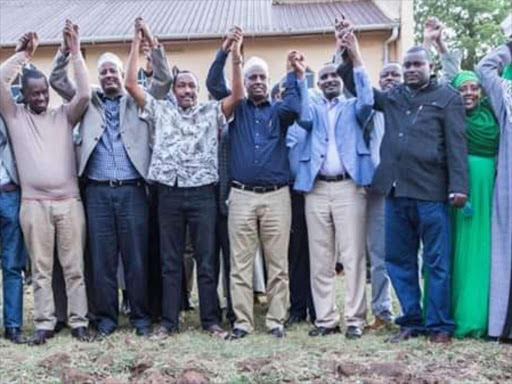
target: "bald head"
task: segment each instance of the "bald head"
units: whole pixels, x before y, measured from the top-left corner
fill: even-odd
[[[318,74],[318,82],[317,84],[326,99],[330,100],[336,97],[340,96],[342,83],[341,79],[337,72],[337,65],[330,63],[323,66],[320,70]]]
[[[398,63],[392,62],[384,65],[379,74],[379,85],[382,90],[387,90],[391,89],[403,81],[403,73],[402,66]]]

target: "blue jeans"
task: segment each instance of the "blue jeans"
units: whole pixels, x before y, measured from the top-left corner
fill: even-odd
[[[10,192],[0,192],[0,226],[1,248],[1,256],[3,283],[3,297],[4,305],[3,309],[4,323],[4,328],[17,327],[22,327],[23,319],[23,287],[22,270],[25,265],[25,260],[26,256],[24,247],[22,234],[19,222],[20,196],[20,191],[14,191]]]
[[[386,202],[386,261],[388,272],[402,308],[403,316],[396,319],[396,323],[402,327],[429,333],[442,332],[452,334],[454,329],[454,323],[451,317],[451,251],[449,206],[443,202],[433,202],[407,198],[387,197]],[[429,272],[429,280],[425,316],[424,320],[420,304],[421,298],[421,292],[419,282],[418,257],[419,244],[420,238],[423,243],[423,262]]]
[[[125,275],[126,289],[131,307],[130,318],[131,325],[136,328],[146,327],[150,325],[148,291],[148,236],[149,213],[144,183],[140,185],[129,185],[118,187],[90,184],[86,188],[86,197],[85,201],[87,213],[88,240],[92,271],[95,313],[98,330],[109,332],[117,328],[118,322],[118,288],[117,274],[120,251]]]

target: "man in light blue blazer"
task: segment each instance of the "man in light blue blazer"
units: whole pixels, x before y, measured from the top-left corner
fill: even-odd
[[[337,259],[337,242],[345,270],[345,304],[344,315],[347,328],[345,335],[349,340],[362,337],[366,315],[366,299],[365,295],[366,267],[365,237],[366,229],[366,186],[370,185],[374,172],[374,167],[369,150],[363,138],[362,128],[372,116],[373,94],[368,75],[363,66],[356,38],[352,32],[343,37],[344,47],[354,63],[354,76],[358,97],[346,100],[341,96],[342,82],[336,71],[336,65],[329,64],[320,69],[318,85],[323,94],[323,100],[310,102],[308,94],[303,92],[301,118],[298,124],[308,132],[300,159],[294,189],[306,193],[306,215],[310,252],[311,284],[313,299],[317,317],[314,328],[309,332],[310,336],[322,336],[340,332],[340,317],[335,304],[335,266]]]

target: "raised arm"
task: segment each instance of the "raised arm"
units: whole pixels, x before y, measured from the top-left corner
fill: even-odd
[[[343,40],[347,52],[353,67],[353,76],[357,95],[356,104],[356,114],[361,126],[365,126],[371,117],[374,104],[374,98],[370,80],[365,68],[364,67],[357,39],[352,31],[344,35]]]
[[[134,39],[133,37],[128,63],[125,81],[125,88],[139,107],[144,107],[145,103],[145,93],[143,88],[137,83],[137,71],[139,67],[139,54],[141,42],[143,37],[142,26],[142,19],[138,17],[135,21],[135,28]]]
[[[69,102],[76,94],[76,87],[70,79],[67,71],[67,67],[69,63],[69,39],[63,31],[63,37],[61,45],[53,61],[49,81],[51,86],[64,100]]]
[[[39,40],[37,34],[34,32],[30,32],[23,35],[18,42],[15,50],[15,54],[0,66],[0,114],[6,118],[13,117],[16,113],[16,104],[12,97],[10,89],[10,84],[16,75],[20,72],[20,68],[32,58],[37,48]]]
[[[278,101],[277,104],[277,109],[282,129],[286,129],[295,122],[301,113],[301,100],[299,94],[299,88],[297,82],[305,80],[306,67],[303,54],[297,51],[291,51],[288,55],[287,59],[291,64],[292,71],[289,71],[284,82],[284,89],[282,93],[282,102]]]
[[[500,46],[484,57],[478,64],[476,69],[481,81],[482,86],[492,106],[497,117],[501,116],[503,112],[504,104],[503,100],[504,96],[504,87],[508,81],[508,86],[512,86],[511,81],[501,78],[500,75],[505,67],[512,62],[512,39],[508,43]]]
[[[231,53],[232,59],[232,73],[233,89],[230,95],[222,100],[222,111],[226,118],[230,118],[233,113],[235,106],[244,98],[244,91],[242,67],[242,59],[241,50],[243,39],[242,30],[236,26],[234,36],[235,41],[233,45]]]
[[[231,90],[227,87],[224,71],[224,69],[228,55],[234,45],[237,26],[229,30],[229,32],[226,38],[223,42],[221,48],[217,53],[214,61],[210,67],[207,75],[206,84],[208,92],[217,100],[223,99],[231,94]]]
[[[69,45],[70,59],[73,65],[76,85],[76,92],[69,103],[65,105],[66,113],[71,126],[76,125],[87,108],[91,97],[91,92],[86,65],[81,53],[80,48],[79,27],[68,20],[66,20],[64,31]]]
[[[444,25],[435,18],[432,17],[427,19],[424,29],[424,37],[423,46],[429,50],[433,47],[441,58],[442,72],[442,76],[440,80],[443,84],[450,84],[454,78],[461,70],[461,52],[451,52],[449,51],[444,38]]]
[[[141,31],[143,39],[141,43],[142,52],[146,58],[149,66],[152,72],[152,79],[147,92],[157,99],[164,99],[168,94],[171,89],[173,79],[169,64],[166,57],[163,45],[159,44],[157,39],[153,35],[148,25],[144,20],[140,19],[138,25]]]

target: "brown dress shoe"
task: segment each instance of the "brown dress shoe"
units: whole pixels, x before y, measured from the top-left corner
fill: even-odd
[[[437,332],[439,333],[435,333],[430,336],[430,342],[433,343],[445,344],[451,342],[451,335],[447,333],[441,332]]]
[[[376,330],[383,327],[387,325],[388,323],[379,317],[377,315],[375,318],[375,321],[371,324],[366,325],[365,328],[366,329],[371,331]]]

